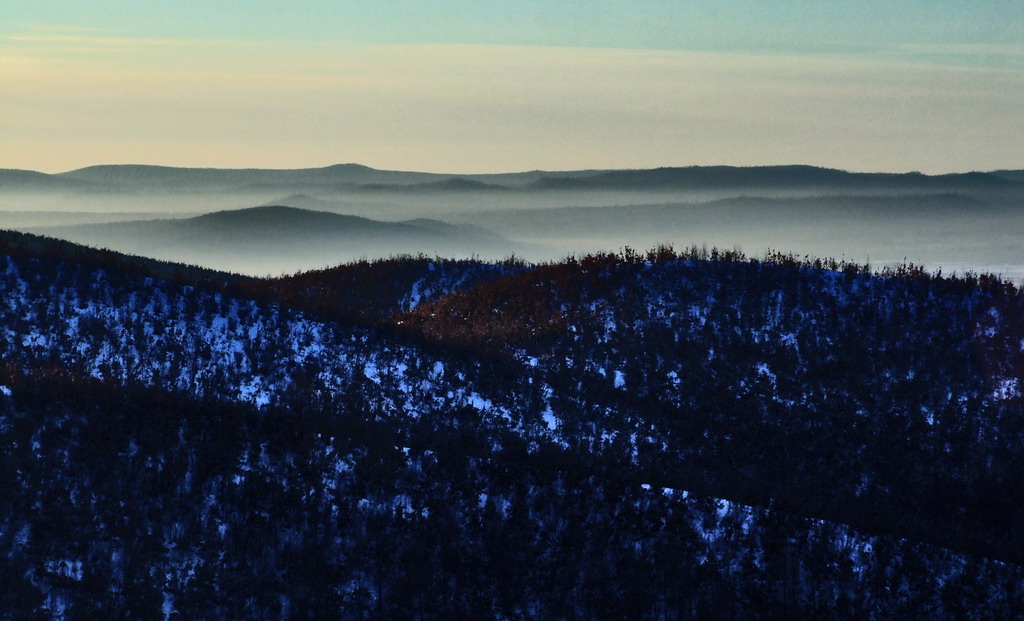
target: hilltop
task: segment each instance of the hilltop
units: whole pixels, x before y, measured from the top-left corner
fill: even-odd
[[[486,230],[468,225],[457,226],[429,219],[393,222],[285,206],[261,206],[250,208],[220,211],[188,218],[132,221],[68,226],[31,227],[25,230],[89,245],[167,260],[175,260],[253,274],[284,273],[327,266],[368,256],[375,257],[410,253],[501,256],[513,253],[516,247],[512,242]]]

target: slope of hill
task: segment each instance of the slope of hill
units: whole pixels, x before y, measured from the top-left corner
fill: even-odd
[[[160,259],[197,263],[211,267],[254,274],[284,273],[317,268],[367,257],[381,257],[410,253],[500,257],[513,253],[516,247],[513,243],[493,233],[472,226],[459,226],[423,219],[401,222],[385,222],[359,217],[280,206],[264,206],[244,209],[224,211],[175,220],[153,220],[55,227],[34,227],[27,230],[76,242]]]
[[[14,617],[363,618],[512,618],[870,618],[1013,618],[1023,614],[1024,542],[1016,526],[1023,517],[1024,298],[996,278],[937,278],[910,267],[880,276],[855,265],[775,256],[764,262],[716,252],[597,255],[541,266],[413,259],[349,265],[285,279],[258,279],[189,270],[25,235],[4,232],[0,272],[0,441],[8,448],[0,462],[1,609]],[[375,325],[329,309],[378,279],[389,283],[365,291]]]
[[[331,201],[301,193],[297,193],[270,200],[257,207],[269,207],[282,206],[319,211],[333,211],[337,208],[337,204]]]
[[[701,202],[624,205],[584,207],[577,206],[542,209],[509,209],[464,215],[459,220],[505,231],[514,237],[565,237],[574,233],[586,237],[621,237],[634,232],[652,233],[704,226],[750,227],[755,221],[758,228],[775,225],[797,227],[811,219],[826,221],[838,227],[858,223],[866,224],[935,218],[960,218],[977,215],[989,206],[975,197],[952,193],[895,196],[853,195],[776,198],[759,196],[740,196]]]
[[[86,181],[71,179],[66,179],[56,176],[29,170],[9,169],[0,169],[0,192],[58,192],[76,190],[87,190],[92,189],[93,185]]]
[[[1012,181],[1024,183],[1024,170],[998,170],[991,173],[996,176]]]
[[[165,213],[139,212],[118,212],[114,211],[104,212],[82,211],[49,211],[38,210],[34,211],[0,211],[0,229],[24,229],[48,226],[60,226],[117,222],[158,218],[174,218],[177,214]]]
[[[669,487],[685,480],[687,489],[730,489],[745,501],[798,511],[815,506],[811,513],[956,547],[966,544],[976,551],[1000,541],[984,553],[1024,559],[1024,540],[1005,539],[1005,519],[1024,503],[1010,488],[995,492],[999,480],[1009,484],[1016,457],[993,458],[1010,469],[976,478],[984,450],[968,438],[974,431],[1000,439],[1004,451],[1023,439],[1016,417],[1022,413],[1024,305],[1014,290],[990,280],[981,283],[935,280],[912,269],[902,277],[879,278],[847,264],[824,274],[812,264],[766,265],[726,255],[711,263],[673,259],[596,256],[577,263],[556,264],[481,285],[426,304],[401,317],[404,326],[449,346],[506,354],[564,375],[551,407],[557,412],[594,397],[617,405],[565,424],[602,427],[609,416],[642,418],[660,443],[655,450],[663,457],[673,455]],[[965,507],[996,503],[996,495],[1010,503],[982,517]],[[982,431],[999,419],[1009,426]]]

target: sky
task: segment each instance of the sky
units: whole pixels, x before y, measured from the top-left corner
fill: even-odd
[[[101,163],[140,163],[185,166],[294,168],[354,162],[380,168],[442,172],[481,172],[702,165],[810,164],[863,171],[918,171],[933,173],[1024,167],[1024,3],[1019,0],[932,1],[744,0],[603,0],[293,1],[0,0],[0,167],[56,172]]]

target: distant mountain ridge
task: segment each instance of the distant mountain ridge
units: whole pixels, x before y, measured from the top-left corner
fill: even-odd
[[[917,172],[905,173],[860,173],[802,165],[735,167],[729,166],[703,166],[609,171],[582,178],[553,176],[540,179],[531,185],[538,189],[630,189],[671,188],[704,189],[730,187],[866,187],[892,189],[916,187],[939,188],[999,188],[1013,185],[1016,181],[996,174],[977,172],[935,175],[926,175]]]
[[[994,171],[990,174],[1009,180],[1019,182],[1024,182],[1024,170],[997,170],[999,171]]]
[[[698,166],[643,169],[511,172],[490,174],[455,174],[381,170],[351,163],[315,168],[293,169],[234,169],[173,167],[146,165],[97,165],[52,175],[32,171],[0,170],[0,190],[39,189],[106,189],[110,191],[134,190],[196,192],[272,189],[294,189],[297,194],[304,188],[364,191],[428,191],[469,192],[520,189],[540,191],[553,190],[605,190],[710,189],[732,187],[796,188],[819,187],[905,189],[998,189],[1024,186],[1024,171],[1012,170],[927,175],[920,173],[865,173],[805,165],[751,166]]]
[[[263,185],[306,185],[388,183],[403,184],[435,180],[439,177],[429,173],[381,171],[357,164],[338,164],[320,168],[300,169],[237,169],[193,168],[140,165],[98,165],[57,174],[61,178],[134,187],[175,189],[187,184],[204,189],[235,189]]]
[[[0,169],[0,193],[7,191],[39,191],[81,189],[91,187],[91,182],[48,174],[30,170],[14,169]]]

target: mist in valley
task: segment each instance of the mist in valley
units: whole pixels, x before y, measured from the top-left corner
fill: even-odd
[[[1024,272],[1020,240],[1024,234],[1024,183],[1019,170],[938,176],[861,174],[808,167],[716,167],[622,171],[533,172],[486,175],[460,175],[383,171],[354,164],[302,170],[243,170],[189,169],[143,166],[98,166],[56,175],[19,171],[0,171],[0,227],[31,232],[118,251],[254,275],[274,275],[319,268],[350,261],[406,254],[422,254],[497,260],[513,255],[532,261],[558,260],[568,255],[633,247],[642,250],[659,244],[737,248],[756,258],[771,250],[882,265],[908,261],[946,272],[987,271],[1021,282]]]

